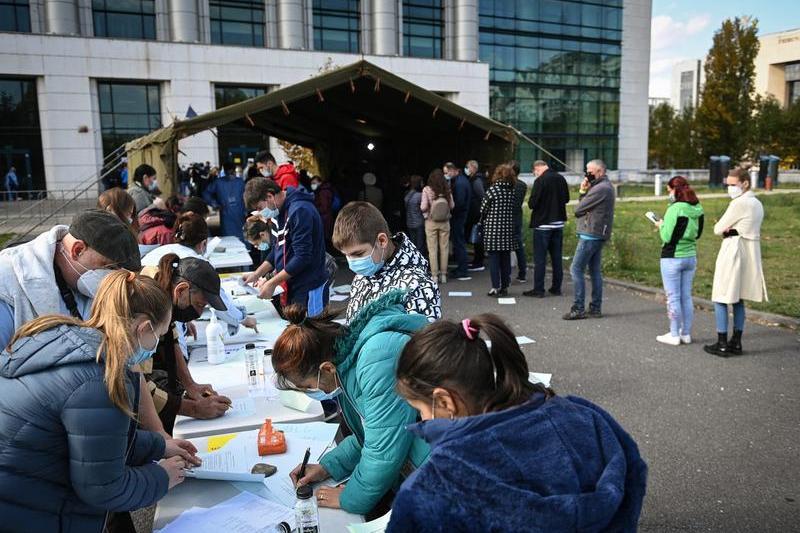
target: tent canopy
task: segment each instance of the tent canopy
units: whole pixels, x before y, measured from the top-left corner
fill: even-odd
[[[477,159],[482,166],[493,165],[512,158],[520,137],[515,129],[469,110],[363,60],[281,89],[186,120],[180,120],[126,144],[131,169],[145,162],[156,168],[165,193],[171,193],[175,186],[178,140],[229,123],[314,149],[322,173],[329,178],[341,189],[360,187],[362,173],[373,171],[384,184],[408,174],[427,174],[432,168],[440,168],[445,161],[463,162],[468,159]],[[366,148],[371,142],[375,149]]]

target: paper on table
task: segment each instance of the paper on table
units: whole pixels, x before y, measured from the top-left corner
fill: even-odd
[[[254,400],[249,397],[233,399],[230,407],[224,416],[229,417],[245,417],[252,416],[255,412],[255,407]]]
[[[166,527],[161,529],[160,533],[217,533],[222,530],[228,533],[244,533],[248,532],[267,533],[274,531],[275,526],[281,522],[294,523],[294,514],[292,509],[258,497],[248,492],[241,492],[237,496],[207,509],[193,508],[183,513],[174,521]]]
[[[516,302],[515,298],[511,297],[507,298],[498,298],[498,304],[505,305],[511,305],[516,304]]]
[[[251,431],[237,434],[223,446],[215,451],[205,453],[201,452],[197,454],[202,460],[202,466],[186,471],[187,477],[194,477],[200,479],[213,479],[233,481],[251,481],[258,482],[264,479],[263,474],[251,474],[250,471],[253,465],[258,462],[257,433]]]
[[[454,297],[470,297],[472,296],[472,292],[470,291],[450,291],[447,296]]]
[[[330,295],[329,299],[336,302],[343,301],[349,299],[349,295],[345,294],[332,294],[334,295]]]
[[[220,244],[221,243],[221,239],[219,237],[215,237],[211,239],[211,240],[207,242],[206,251],[206,257],[210,256]]]
[[[532,383],[540,383],[546,387],[550,387],[551,377],[552,379],[552,374],[547,373],[543,373],[529,372],[529,381]]]
[[[275,423],[274,427],[284,432],[287,437],[294,436],[304,439],[329,443],[333,441],[340,425],[334,423],[318,422],[308,422],[306,423]]]
[[[305,394],[291,390],[279,390],[279,398],[282,404],[287,407],[303,412],[307,412],[308,408],[312,405],[313,400]]]
[[[391,517],[391,510],[388,513],[372,521],[363,523],[355,523],[347,526],[347,530],[351,533],[382,533],[386,531]]]
[[[341,285],[339,286],[333,287],[333,292],[339,294],[349,294],[351,290],[351,285]]]

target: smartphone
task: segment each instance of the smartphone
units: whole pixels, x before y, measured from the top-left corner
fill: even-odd
[[[654,224],[655,224],[660,221],[661,221],[661,219],[658,215],[651,211],[649,211],[645,213],[645,217],[649,220]]]

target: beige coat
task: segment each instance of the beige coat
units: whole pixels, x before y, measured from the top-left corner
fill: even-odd
[[[736,229],[739,235],[723,239],[716,262],[711,299],[715,302],[732,304],[744,299],[756,302],[768,300],[762,267],[760,244],[760,230],[764,215],[763,206],[752,191],[747,191],[741,196],[731,201],[723,216],[714,226],[714,233],[720,236],[729,228]]]

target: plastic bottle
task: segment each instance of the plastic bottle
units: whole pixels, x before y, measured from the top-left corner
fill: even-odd
[[[319,519],[317,501],[313,493],[313,488],[309,485],[301,485],[296,492],[297,500],[294,508],[296,521],[297,533],[319,533]]]
[[[208,363],[214,365],[223,363],[225,360],[225,350],[223,340],[223,329],[218,321],[214,310],[212,308],[211,313],[211,320],[207,327],[206,325],[207,354]]]
[[[263,374],[259,367],[261,363],[260,359],[257,355],[255,344],[249,342],[245,347],[245,355],[244,360],[245,364],[245,368],[248,390],[252,394],[257,394],[262,392],[261,381],[261,374]]]

